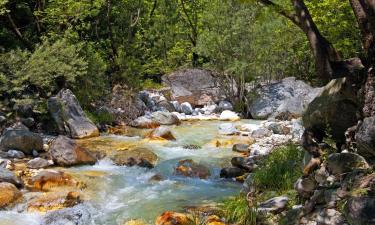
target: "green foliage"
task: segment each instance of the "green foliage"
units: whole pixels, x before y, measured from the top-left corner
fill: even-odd
[[[85,113],[91,121],[95,123],[96,124],[111,124],[113,123],[115,119],[113,115],[111,113],[104,111],[103,111],[96,113],[88,111],[85,111]]]
[[[287,191],[293,188],[294,183],[302,174],[302,169],[300,163],[303,157],[303,151],[293,144],[289,144],[289,145],[278,148],[273,151],[262,163],[259,167],[254,173],[254,180],[256,184],[258,190],[264,191],[269,190],[279,192]]]
[[[230,223],[240,224],[255,225],[256,223],[257,216],[256,209],[254,208],[250,208],[247,201],[245,196],[240,195],[233,198],[227,199],[222,202],[221,209],[223,213],[224,218]]]

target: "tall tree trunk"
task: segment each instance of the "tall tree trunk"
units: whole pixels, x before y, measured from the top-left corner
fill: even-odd
[[[365,117],[375,116],[375,0],[350,0],[351,5],[352,7],[361,31],[362,37],[362,42],[363,48],[365,52],[365,59],[363,60],[367,71],[367,75],[366,82],[363,87],[364,100],[364,104],[363,113]]]

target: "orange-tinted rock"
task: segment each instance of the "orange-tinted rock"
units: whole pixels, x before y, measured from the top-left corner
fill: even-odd
[[[169,128],[165,127],[161,126],[163,127],[159,127],[152,131],[147,135],[148,138],[153,139],[159,139],[172,140],[176,140],[172,132]]]
[[[27,206],[28,211],[31,212],[37,211],[38,212],[46,212],[51,210],[55,210],[74,206],[81,202],[80,197],[80,193],[72,191],[68,192],[48,192],[30,201]]]
[[[198,177],[202,179],[207,179],[210,175],[210,170],[206,167],[197,163],[190,159],[185,159],[187,160],[183,160],[179,161],[179,162],[176,169],[175,170],[177,175],[181,175],[189,177]]]
[[[166,211],[160,216],[156,219],[155,224],[158,225],[187,225],[189,221],[189,219],[185,214],[168,211]]]
[[[210,215],[212,216],[208,216],[205,221],[205,224],[208,225],[226,225],[219,217],[215,215]]]
[[[56,187],[67,186],[76,186],[77,182],[69,175],[61,171],[47,170],[45,170],[40,172],[36,175],[30,178],[27,182],[28,189],[29,188],[33,190],[48,191]]]
[[[16,188],[16,186],[10,183],[5,182],[1,182],[0,185],[0,208],[5,207],[13,203],[19,199],[22,195],[20,191]]]

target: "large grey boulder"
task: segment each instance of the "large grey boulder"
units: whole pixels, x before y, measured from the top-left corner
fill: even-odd
[[[52,159],[55,164],[61,166],[70,166],[86,164],[95,164],[97,160],[88,150],[77,145],[76,141],[65,136],[60,135],[55,139],[50,147],[49,152]]]
[[[94,125],[92,121],[87,118],[78,101],[75,95],[68,89],[63,89],[55,97],[51,97],[48,101],[48,108],[52,116],[56,123],[61,134],[66,134],[73,138],[83,138],[99,136],[99,132],[98,128]]]
[[[186,69],[177,71],[163,77],[163,82],[168,85],[171,89],[172,95],[171,94],[172,99],[177,101],[181,103],[185,102],[189,102],[193,106],[202,106],[211,104],[219,101],[225,99],[225,95],[219,81],[219,78],[214,75],[211,71],[200,69]]]
[[[289,77],[284,79],[279,82],[268,84],[256,89],[256,96],[251,102],[249,106],[250,112],[253,118],[258,119],[266,119],[270,117],[289,117],[294,118],[302,116],[303,113],[307,107],[307,106],[315,97],[319,95],[322,89],[320,88],[314,88],[307,84],[293,77]]]
[[[39,151],[43,150],[43,140],[41,136],[39,134],[28,131],[30,130],[20,129],[7,129],[4,133],[0,140],[0,150],[4,151],[13,150],[17,150],[21,151],[26,154],[31,155],[33,151],[34,150]]]
[[[325,86],[323,92],[311,102],[303,116],[303,124],[306,129],[311,130],[317,135],[323,135],[328,132],[337,143],[345,143],[345,131],[349,128],[357,124],[357,115],[360,110],[360,102],[355,94],[356,92],[351,82],[345,78],[333,80]]]
[[[354,197],[350,199],[349,199],[345,207],[345,214],[346,218],[349,222],[352,225],[368,225],[375,224],[375,198],[373,197]]]
[[[180,121],[177,116],[169,112],[157,111],[155,112],[153,112],[150,116],[151,120],[156,122],[160,124],[161,125],[176,125],[180,124]]]
[[[187,115],[189,115],[193,114],[193,109],[190,103],[189,102],[185,102],[180,105],[181,111],[183,113]]]
[[[67,208],[53,211],[47,213],[44,217],[41,224],[44,225],[93,225],[95,224],[93,220],[92,216],[87,206],[80,204],[82,205],[78,205],[71,208]]]
[[[374,159],[375,157],[375,117],[369,117],[364,119],[362,123],[357,129],[356,135],[355,136],[357,147],[357,152],[364,157]]]

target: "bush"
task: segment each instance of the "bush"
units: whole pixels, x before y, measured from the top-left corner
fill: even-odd
[[[261,164],[254,174],[254,180],[256,184],[258,190],[265,190],[281,192],[293,189],[294,182],[302,175],[302,169],[300,163],[303,157],[303,151],[299,149],[296,145],[290,144],[289,145],[278,148],[273,151]]]

